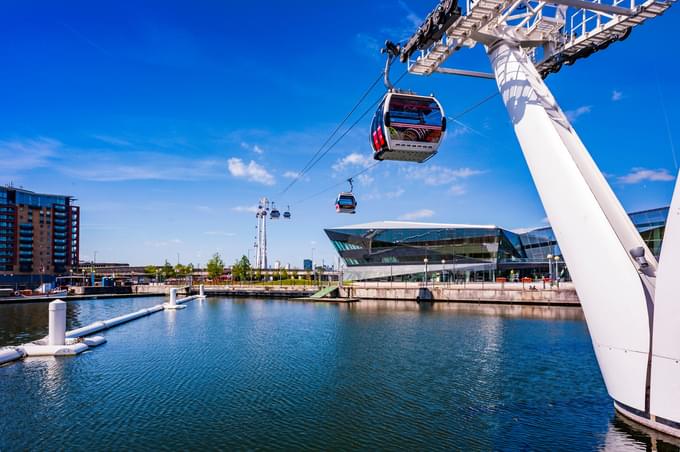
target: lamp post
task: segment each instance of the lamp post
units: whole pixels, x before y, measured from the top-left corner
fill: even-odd
[[[559,272],[559,266],[560,256],[556,255],[554,256],[555,266],[555,277],[557,286],[559,287],[559,277],[560,279]]]
[[[441,273],[441,283],[443,284],[444,282],[445,263],[446,262],[445,259],[442,259],[441,262],[442,266]]]
[[[552,254],[548,254],[546,257],[548,261],[549,267],[549,273],[550,285],[552,288],[553,283],[552,264],[553,255]]]
[[[424,278],[425,286],[427,286],[428,282],[428,259],[426,256],[423,260],[425,268]]]

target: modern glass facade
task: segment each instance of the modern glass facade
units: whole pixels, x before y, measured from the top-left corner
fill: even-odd
[[[547,255],[561,256],[560,248],[550,227],[541,228],[523,233],[516,233],[497,226],[486,226],[397,222],[378,222],[324,230],[345,263],[347,276],[356,280],[374,279],[378,280],[393,279],[419,280],[424,278],[427,270],[440,279],[491,280],[497,277],[547,276],[549,272]],[[655,256],[659,256],[668,207],[630,214],[631,218]],[[568,277],[568,271],[563,261],[559,271],[562,278]]]

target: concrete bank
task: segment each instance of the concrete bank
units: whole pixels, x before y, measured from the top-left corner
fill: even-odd
[[[444,302],[484,303],[526,305],[573,306],[581,306],[574,287],[566,284],[559,288],[545,288],[532,285],[505,285],[492,283],[483,285],[476,284],[468,285],[432,285],[425,287],[415,283],[409,283],[390,286],[389,283],[356,283],[339,289],[340,297],[355,298],[366,300],[406,300]]]

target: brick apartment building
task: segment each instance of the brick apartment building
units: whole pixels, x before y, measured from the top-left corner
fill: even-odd
[[[8,283],[34,281],[36,276],[45,281],[53,280],[54,276],[68,274],[72,268],[79,264],[79,238],[80,208],[72,204],[74,199],[70,196],[37,193],[27,190],[10,186],[0,186],[0,282]]]

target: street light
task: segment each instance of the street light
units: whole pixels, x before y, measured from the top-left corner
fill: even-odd
[[[552,272],[552,262],[553,256],[552,254],[548,254],[546,257],[548,261],[549,267],[549,273],[550,285],[552,286],[553,277]]]
[[[559,286],[559,267],[560,256],[556,255],[554,256],[555,266],[555,278]]]
[[[442,259],[441,262],[442,266],[441,273],[441,283],[444,283],[444,278],[445,262],[446,262],[445,259]]]
[[[428,259],[426,256],[423,260],[425,267],[425,279],[424,277],[425,286],[427,286],[428,280]]]

